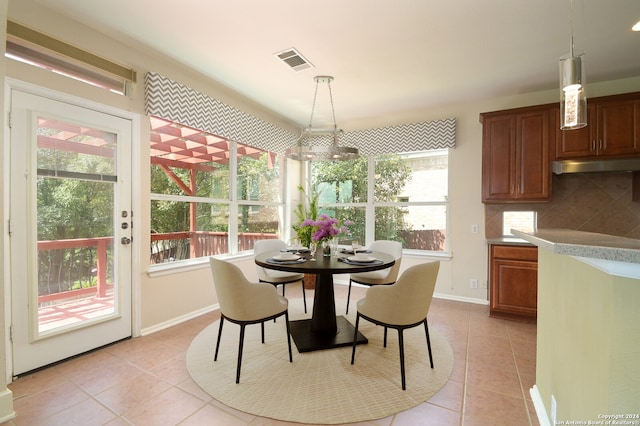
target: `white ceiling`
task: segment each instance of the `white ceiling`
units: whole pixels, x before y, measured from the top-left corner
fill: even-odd
[[[316,75],[331,75],[336,117],[339,126],[349,131],[359,121],[372,118],[401,116],[405,112],[481,99],[558,88],[558,58],[569,51],[570,23],[572,15],[576,51],[585,51],[587,83],[640,76],[640,32],[631,32],[630,27],[640,19],[640,0],[573,0],[573,15],[568,0],[327,0],[320,2],[301,0],[64,0],[33,0],[39,4],[74,18],[127,43],[143,43],[174,58],[302,126],[309,122]],[[273,55],[293,46],[316,67],[295,72]],[[322,85],[314,117],[314,127],[325,124],[321,120],[330,119],[327,87]]]

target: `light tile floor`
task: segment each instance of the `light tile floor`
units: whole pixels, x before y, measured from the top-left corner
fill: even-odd
[[[17,417],[2,426],[50,425],[154,425],[289,425],[293,424],[258,417],[232,409],[212,399],[195,384],[186,370],[185,355],[190,342],[204,328],[220,317],[217,311],[147,336],[128,340],[19,378],[8,386],[13,392]],[[487,306],[434,299],[429,315],[430,328],[446,336],[453,349],[455,359],[452,376],[444,388],[426,402],[390,417],[360,424],[381,426],[416,425],[488,425],[538,425],[529,392],[535,380],[536,325],[489,318]],[[300,286],[287,286],[287,297],[301,297]],[[336,297],[346,297],[346,286],[336,285]],[[355,287],[353,301],[362,297],[367,289]],[[339,315],[345,309],[339,302],[336,308]],[[308,291],[307,298],[312,301],[312,291]]]

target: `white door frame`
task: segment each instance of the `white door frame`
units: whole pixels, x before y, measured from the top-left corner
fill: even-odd
[[[132,134],[131,157],[132,161],[131,174],[132,197],[131,206],[135,216],[139,217],[142,210],[140,187],[140,115],[135,113],[35,85],[11,78],[5,78],[5,111],[11,111],[11,95],[12,89],[93,110],[125,119],[130,120],[132,125]],[[138,218],[137,225],[132,227],[132,234],[136,249],[131,251],[131,308],[132,336],[139,336],[141,328],[140,303],[140,271],[140,254],[141,230]],[[6,324],[12,324],[12,294],[10,269],[11,263],[11,254],[9,237],[5,236],[3,242],[6,257],[2,261],[5,287],[4,310]],[[10,333],[6,333],[5,349],[6,369],[6,382],[11,383],[13,379],[13,353]],[[8,174],[10,157],[9,152],[4,151],[2,157],[3,177],[2,181],[5,186],[10,185]],[[6,187],[4,204],[5,208],[4,217],[9,217],[9,199],[11,191]],[[10,120],[4,130],[5,146],[8,150],[10,146]]]

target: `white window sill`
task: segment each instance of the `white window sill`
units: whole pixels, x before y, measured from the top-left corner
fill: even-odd
[[[182,273],[195,270],[209,268],[209,257],[203,257],[195,259],[173,262],[168,262],[160,264],[152,265],[147,272],[148,276],[152,278],[169,275]],[[253,252],[245,252],[245,253],[234,255],[224,255],[214,256],[217,258],[227,260],[233,263],[240,260],[251,259],[254,257]]]

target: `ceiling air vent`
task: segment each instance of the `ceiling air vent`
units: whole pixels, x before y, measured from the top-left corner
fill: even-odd
[[[308,61],[297,51],[293,48],[292,48],[279,52],[274,55],[284,62],[296,71],[298,71],[313,67],[313,65]]]

